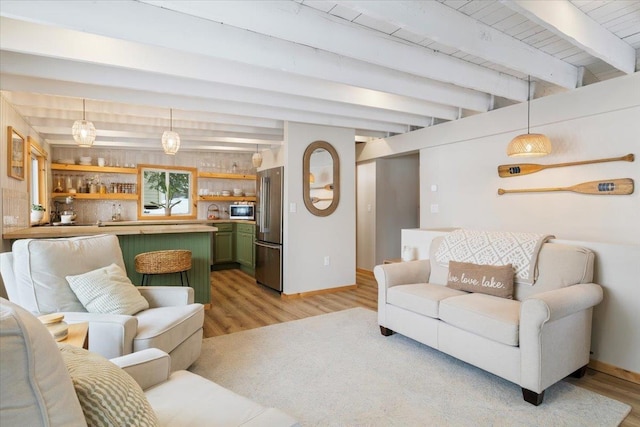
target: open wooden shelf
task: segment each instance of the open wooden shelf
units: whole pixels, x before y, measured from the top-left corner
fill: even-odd
[[[200,201],[226,201],[230,202],[243,201],[251,201],[256,202],[256,196],[251,197],[243,196],[213,196],[209,195],[207,196],[199,196],[198,199]]]
[[[65,197],[72,197],[78,200],[138,200],[138,194],[124,193],[52,193],[52,198]]]
[[[103,166],[105,167],[84,165],[67,164],[51,163],[51,170],[74,172],[88,172],[105,173],[128,174],[137,174],[138,170],[137,168],[111,167]]]
[[[205,178],[228,179],[251,180],[256,180],[256,175],[239,174],[225,173],[220,173],[208,172],[198,171],[198,178]]]

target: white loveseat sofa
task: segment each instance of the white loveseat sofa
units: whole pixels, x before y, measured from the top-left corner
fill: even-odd
[[[150,308],[131,315],[88,312],[69,286],[65,276],[85,273],[115,264],[124,271],[125,267],[122,253],[117,236],[111,235],[92,236],[52,239],[26,239],[14,241],[11,252],[0,253],[0,270],[8,299],[37,315],[60,312],[67,323],[89,322],[89,349],[107,358],[112,358],[149,348],[158,348],[171,355],[172,369],[176,370],[188,368],[200,355],[203,334],[204,306],[194,302],[193,288],[180,286],[136,287],[149,304]]]
[[[591,338],[592,308],[602,300],[603,292],[599,285],[592,283],[594,260],[594,254],[588,249],[556,243],[543,243],[538,256],[539,277],[533,286],[516,283],[512,300],[479,293],[469,293],[447,287],[448,269],[435,262],[435,254],[444,237],[437,237],[431,242],[429,259],[376,266],[373,271],[379,287],[378,300],[378,320],[382,335],[399,333],[522,386],[524,400],[535,405],[542,403],[545,389],[569,375],[580,377],[585,373],[589,359]]]
[[[85,413],[77,394],[79,378],[72,378],[60,352],[49,332],[35,317],[17,305],[0,298],[0,410],[0,426],[86,426]],[[140,386],[156,417],[159,426],[183,427],[222,426],[248,426],[282,427],[298,425],[296,420],[278,409],[265,407],[188,371],[181,370],[170,373],[170,356],[158,349],[148,349],[110,360],[116,365],[126,371]],[[93,375],[90,367],[81,367],[84,362],[82,353],[79,360],[80,368],[90,384],[92,394],[81,394],[95,414],[97,407],[120,412],[135,411],[130,386],[122,390],[124,382],[121,373],[115,372],[115,376],[101,365]],[[151,425],[150,420],[134,415],[136,425]],[[115,404],[123,395],[126,404]],[[101,380],[106,384],[103,388],[98,384]],[[118,371],[117,367],[111,367],[112,371]]]

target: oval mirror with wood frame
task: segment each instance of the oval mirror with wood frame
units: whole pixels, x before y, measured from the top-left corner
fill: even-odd
[[[327,216],[334,212],[339,204],[340,190],[340,166],[338,153],[332,145],[325,141],[315,141],[306,148],[303,158],[303,197],[304,203],[309,212],[317,216]]]

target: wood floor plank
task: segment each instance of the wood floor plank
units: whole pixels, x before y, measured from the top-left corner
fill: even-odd
[[[212,307],[205,312],[204,337],[211,337],[309,317],[356,307],[363,307],[377,311],[377,283],[371,274],[359,271],[356,273],[357,289],[316,295],[300,298],[283,299],[278,292],[257,284],[253,278],[239,270],[222,270],[211,272]],[[566,379],[571,383],[628,404],[632,406],[632,410],[620,426],[625,427],[640,427],[640,386],[631,382],[589,369],[582,379]]]

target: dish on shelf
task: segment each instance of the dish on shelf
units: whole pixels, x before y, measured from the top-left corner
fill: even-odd
[[[91,162],[81,162],[83,161],[79,162],[79,165],[87,166],[91,166],[92,165]]]
[[[256,193],[254,192],[245,192],[244,196],[245,195],[247,197],[255,197],[256,195]]]
[[[76,222],[74,221],[70,221],[72,222],[65,222],[67,223],[59,222],[53,222],[52,225],[55,226],[60,226],[75,225]]]
[[[226,197],[231,195],[231,192],[226,190],[222,191],[222,196],[225,196]]]
[[[75,161],[76,160],[68,158],[70,159],[59,159],[55,162],[57,163],[62,164],[75,164]]]

